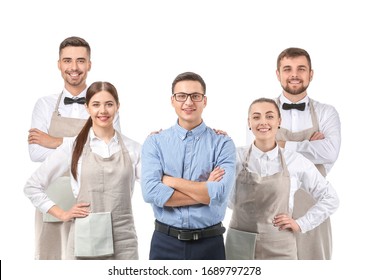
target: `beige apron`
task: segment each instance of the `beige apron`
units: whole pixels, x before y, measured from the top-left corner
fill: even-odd
[[[35,217],[35,259],[45,260],[50,259],[48,260],[64,259],[67,244],[67,240],[71,222],[43,222],[43,214],[38,210],[36,210]],[[49,135],[55,137],[67,137],[76,136],[87,120],[81,119],[63,117],[58,113],[58,109],[62,94],[60,94],[51,119],[49,131]],[[72,193],[69,174],[66,175],[59,178],[52,182],[48,187],[48,191],[51,192],[53,188],[59,191],[63,190],[65,191],[64,195],[71,197]]]
[[[295,235],[292,231],[286,230],[279,231],[278,227],[274,227],[272,222],[274,217],[278,214],[285,213],[291,214],[289,210],[290,180],[284,157],[279,148],[279,154],[282,166],[282,171],[273,175],[262,177],[255,173],[246,171],[251,150],[251,147],[248,153],[242,170],[237,177],[235,193],[235,201],[226,241],[226,255],[227,259],[243,259],[276,260],[285,259],[290,260],[297,259],[297,255]],[[254,237],[255,245],[251,245],[252,233]]]
[[[297,234],[298,259],[305,260],[316,260],[331,259],[332,251],[332,236],[330,218],[328,218],[320,225],[314,229],[305,233],[301,233]],[[316,113],[313,104],[313,100],[309,98],[310,111],[312,122],[312,128],[297,132],[292,132],[284,128],[280,128],[276,136],[277,140],[286,141],[296,141],[300,142],[305,140],[309,140],[313,133],[319,131],[319,126]],[[294,201],[293,218],[296,219],[304,215],[308,210],[311,207],[316,203],[314,199],[310,194],[300,188],[295,194]],[[326,176],[326,170],[322,164],[316,164],[317,168],[323,176]],[[277,99],[278,105],[280,105],[280,101]]]
[[[81,187],[77,198],[77,202],[86,202],[90,203],[90,209],[92,213],[103,212],[111,212],[112,220],[114,255],[106,257],[99,257],[93,259],[100,259],[115,260],[120,259],[129,260],[138,259],[138,250],[137,237],[135,229],[131,203],[132,195],[132,181],[133,171],[130,156],[119,133],[118,134],[121,150],[108,158],[103,158],[96,154],[91,152],[88,139],[83,152],[83,160],[81,174]],[[73,221],[70,231],[68,242],[67,259],[83,259],[74,257],[74,236],[75,224]]]

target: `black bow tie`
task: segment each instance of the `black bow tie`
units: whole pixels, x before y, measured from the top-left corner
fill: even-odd
[[[287,110],[296,109],[302,111],[306,110],[305,109],[306,104],[304,103],[300,103],[296,104],[294,103],[290,104],[286,103],[283,103],[282,108],[282,109]]]
[[[85,104],[86,100],[85,97],[76,98],[72,98],[66,97],[64,99],[64,104],[67,105],[75,103],[81,104]]]

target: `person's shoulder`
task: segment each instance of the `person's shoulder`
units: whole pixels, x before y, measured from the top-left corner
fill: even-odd
[[[236,150],[238,154],[242,154],[248,152],[250,147],[250,145],[245,145],[247,146],[240,146],[236,147]]]
[[[308,166],[313,165],[313,163],[303,155],[300,153],[299,152],[285,149],[282,149],[283,154],[286,162],[288,166],[293,165],[294,169],[299,169],[303,170],[304,169]]]
[[[337,111],[334,105],[333,105],[319,101],[316,100],[312,98],[310,100],[313,104],[314,108],[318,111],[326,112],[327,111],[333,112],[337,112]]]
[[[246,145],[248,146],[242,146],[236,147],[236,151],[237,157],[241,163],[242,162],[245,161],[245,158],[250,148],[250,145]]]
[[[36,105],[45,105],[56,104],[56,103],[58,99],[60,94],[52,94],[48,95],[45,95],[38,98],[36,102]]]
[[[163,129],[162,129],[158,131],[150,132],[152,133],[148,135],[144,142],[144,145],[148,143],[156,143],[161,142],[166,140],[164,139],[172,139],[173,133],[173,127],[169,127],[171,128]]]

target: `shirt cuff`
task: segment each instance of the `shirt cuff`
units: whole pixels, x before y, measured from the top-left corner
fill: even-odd
[[[39,208],[39,210],[43,213],[47,213],[50,209],[51,208],[55,205],[57,205],[54,202],[50,200],[51,201],[48,201],[42,204]]]
[[[294,221],[299,225],[301,232],[301,233],[305,233],[310,230],[310,226],[309,226],[304,222],[302,218],[300,218]]]
[[[285,150],[292,151],[297,151],[297,146],[299,142],[293,141],[286,141],[285,144]]]

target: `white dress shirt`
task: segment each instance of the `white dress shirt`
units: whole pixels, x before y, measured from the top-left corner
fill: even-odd
[[[48,198],[45,192],[48,186],[53,180],[67,172],[70,172],[71,164],[71,160],[73,149],[73,144],[76,137],[65,138],[65,141],[48,157],[46,159],[27,181],[24,188],[25,195],[30,199],[34,206],[38,208],[42,212],[46,213],[55,203]],[[113,154],[121,150],[117,135],[116,133],[108,144],[94,135],[92,127],[89,133],[90,143],[90,147],[93,153],[95,153],[104,158],[108,158]],[[121,135],[125,146],[129,153],[131,160],[134,173],[132,187],[134,186],[134,181],[139,181],[141,176],[141,145],[137,142],[123,135]],[[70,173],[72,190],[75,197],[78,195],[80,187],[80,177],[79,175],[76,182]],[[77,174],[81,174],[82,159],[82,155],[78,161]]]
[[[314,100],[314,109],[316,113],[320,131],[324,134],[325,139],[313,141],[305,140],[301,142],[293,141],[287,141],[285,145],[285,150],[295,151],[300,153],[310,160],[315,164],[323,164],[327,172],[329,172],[338,157],[341,144],[341,125],[339,115],[335,108],[331,105],[323,104]],[[282,110],[282,103],[291,103],[282,93],[280,97],[281,125],[280,126],[293,132],[297,132],[308,129],[312,127],[312,121],[310,112],[309,97],[307,96],[298,102],[299,103],[306,102],[306,107],[304,111],[294,110]],[[254,136],[248,129],[247,134],[247,144],[250,145],[254,140]]]
[[[336,192],[332,186],[319,172],[313,163],[298,153],[291,151],[282,149],[286,164],[290,177],[290,188],[289,207],[292,211],[294,204],[294,193],[300,188],[311,194],[312,197],[316,200],[316,204],[308,210],[306,214],[296,220],[303,233],[308,231],[316,227],[332,214],[335,212],[339,204],[339,200]],[[256,173],[262,177],[266,176],[270,176],[281,171],[282,167],[278,151],[278,146],[269,152],[265,153],[260,150],[252,143],[252,149],[248,163],[248,172]],[[237,147],[237,175],[242,170],[249,147]],[[234,202],[234,191],[229,205],[231,209]]]
[[[57,101],[61,93],[45,96],[38,99],[35,105],[33,110],[32,117],[31,128],[36,128],[46,133],[48,133],[50,125],[53,112],[54,112]],[[67,117],[72,118],[87,119],[89,115],[85,107],[85,105],[81,104],[75,103],[68,105],[64,105],[64,97],[68,97],[73,98],[78,97],[85,97],[87,89],[81,92],[78,96],[74,96],[64,88],[59,105],[58,111],[62,117]],[[55,149],[51,149],[43,147],[37,144],[29,144],[29,154],[32,161],[37,162],[41,162],[45,160]],[[119,115],[117,114],[114,120],[114,127],[117,131],[121,132],[119,119]]]

